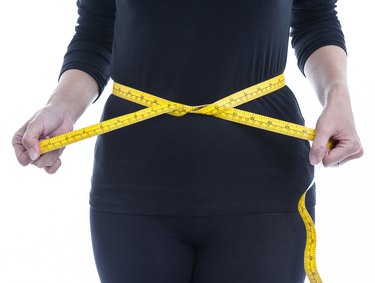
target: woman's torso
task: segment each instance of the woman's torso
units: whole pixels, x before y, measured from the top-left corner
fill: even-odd
[[[303,141],[228,122],[211,117],[189,114],[180,118],[165,115],[99,137],[97,142],[91,196],[91,205],[99,209],[130,213],[194,215],[226,214],[265,211],[295,210],[298,198],[311,181],[313,169],[308,162],[309,143]],[[170,100],[191,105],[199,105],[213,102],[232,93],[282,73],[286,65],[292,1],[256,0],[219,1],[215,0],[191,1],[117,0],[111,75],[114,81]],[[302,124],[304,122],[295,97],[287,86],[280,90],[239,107],[246,110]],[[103,120],[137,110],[143,107],[110,95],[103,113]],[[308,199],[308,207],[314,204],[314,197],[311,193]]]

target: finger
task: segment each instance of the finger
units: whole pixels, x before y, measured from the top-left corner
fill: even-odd
[[[327,144],[331,136],[327,131],[321,130],[316,130],[316,135],[312,144],[312,145],[309,156],[309,160],[312,165],[317,165],[322,162],[323,159],[326,155],[328,151]]]
[[[40,156],[40,152],[39,141],[42,135],[42,127],[40,126],[34,125],[36,124],[32,122],[31,121],[27,127],[22,140],[22,143],[27,151],[28,154],[31,160],[33,161],[37,160]]]
[[[36,160],[32,162],[32,164],[39,168],[41,168],[50,167],[54,165],[57,160],[58,160],[62,153],[63,149],[57,149],[59,150],[52,151],[42,155]]]
[[[52,174],[56,173],[56,171],[60,168],[61,164],[61,161],[59,157],[51,166],[45,166],[44,169],[47,173]]]
[[[12,145],[14,149],[16,157],[18,161],[21,165],[25,166],[31,163],[32,161],[30,158],[26,148],[25,147],[22,142],[24,133],[26,129],[27,125],[26,124],[20,128],[14,135],[12,139]]]
[[[357,141],[343,141],[339,142],[335,148],[331,150],[327,156],[323,159],[323,162],[324,166],[329,167],[335,167],[340,166],[349,161],[355,159],[360,158],[363,154],[364,152],[359,140]]]

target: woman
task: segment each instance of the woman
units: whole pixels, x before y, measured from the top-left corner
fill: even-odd
[[[202,105],[211,103],[242,89],[282,74],[285,69],[289,36],[296,53],[299,68],[311,82],[324,108],[316,126],[316,136],[311,148],[308,142],[202,115],[189,114],[182,117],[163,115],[101,136],[97,139],[90,197],[92,238],[95,258],[101,282],[195,282],[293,282],[304,282],[303,255],[305,232],[297,210],[297,201],[313,179],[313,166],[322,162],[326,166],[333,166],[361,156],[363,152],[354,124],[346,78],[346,53],[344,37],[336,13],[334,0],[285,0],[281,1],[261,0],[185,0],[181,1],[79,0],[77,4],[79,16],[75,34],[66,53],[59,82],[46,106],[36,113],[14,136],[13,143],[18,160],[23,165],[32,164],[54,174],[60,166],[62,149],[40,155],[39,140],[69,131],[88,105],[100,95],[110,77],[117,83],[173,101],[189,105]],[[300,124],[305,123],[292,90],[285,86],[278,90],[237,108]],[[140,105],[111,94],[103,111],[103,120],[141,109]],[[310,213],[314,217],[315,193],[314,187],[307,195],[306,205]],[[329,151],[326,145],[329,138],[336,141],[336,147]]]

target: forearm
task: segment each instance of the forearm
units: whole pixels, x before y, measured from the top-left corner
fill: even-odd
[[[347,81],[347,66],[346,53],[342,48],[335,46],[325,46],[315,51],[308,59],[305,64],[305,73],[315,90],[324,108],[317,122],[316,129],[316,134],[310,154],[310,162],[315,165],[321,162],[326,166],[334,166],[362,156],[363,150],[357,134],[351,105]],[[326,146],[328,139],[332,139],[337,142],[336,146],[332,150],[328,151]]]
[[[306,76],[312,85],[321,103],[325,107],[329,103],[338,99],[341,100],[347,100],[349,103],[349,94],[347,82],[347,58],[346,53],[342,48],[332,45],[330,46],[325,46],[315,51],[306,61],[304,71]]]
[[[61,76],[58,84],[48,102],[49,105],[56,105],[64,111],[66,111],[74,123],[77,120],[98,95],[98,84],[91,76],[84,72],[76,69],[72,69],[64,72]]]

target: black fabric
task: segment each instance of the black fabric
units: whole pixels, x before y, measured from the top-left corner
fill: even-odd
[[[96,264],[101,282],[106,283],[230,283],[247,283],[251,282],[262,283],[303,283],[305,278],[303,264],[305,231],[302,221],[297,212],[241,215],[229,216],[199,216],[187,217],[165,216],[152,216],[121,214],[104,212],[91,209],[91,220],[92,240]],[[310,209],[310,213],[314,219],[314,209]]]
[[[336,16],[335,7],[336,0],[311,1],[301,0],[294,0],[291,35],[292,37],[292,46],[295,50],[298,61],[298,66],[303,73],[305,62],[312,53],[319,48],[326,45],[336,45],[342,47],[346,52],[346,48],[343,34],[341,30],[341,26]]]
[[[313,51],[324,45],[333,44],[346,48],[335,8],[335,1],[329,0],[251,0],[185,0],[181,1],[165,0],[80,0],[78,4],[79,17],[76,35],[69,46],[61,72],[73,68],[82,69],[95,77],[102,91],[109,77],[120,83],[173,101],[194,105],[210,103],[239,90],[282,73],[285,69],[290,30],[299,65],[302,71],[306,60]],[[298,199],[312,180],[313,168],[308,161],[309,143],[307,142],[204,116],[190,114],[181,118],[162,116],[99,137],[96,143],[90,203],[95,209],[128,213],[170,215],[205,215],[245,213],[257,211],[295,211]],[[290,88],[285,88],[238,108],[298,123],[305,124],[297,102]],[[141,109],[143,107],[110,95],[104,108],[102,120]],[[307,196],[307,207],[315,205],[315,189]]]

